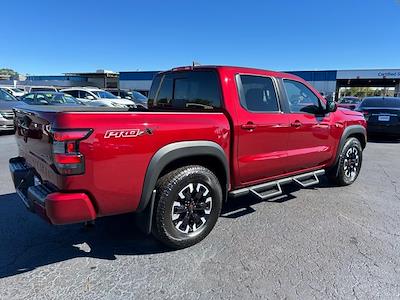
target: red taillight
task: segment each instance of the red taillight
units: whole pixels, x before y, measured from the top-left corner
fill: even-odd
[[[82,161],[82,155],[78,154],[74,155],[68,154],[55,154],[54,156],[54,160],[56,164],[61,164],[65,165],[70,164],[80,164]]]
[[[369,119],[369,112],[367,111],[362,111],[362,113],[364,117],[364,118],[367,122]]]
[[[53,141],[53,156],[55,165],[60,174],[67,175],[74,175],[83,174],[85,170],[84,157],[79,151],[79,142],[89,137],[92,131],[93,130],[87,129],[81,129],[77,130],[56,130],[52,131]]]
[[[53,131],[53,139],[56,141],[74,141],[81,140],[86,138],[90,135],[91,131],[90,129],[83,129],[85,130],[57,131]]]

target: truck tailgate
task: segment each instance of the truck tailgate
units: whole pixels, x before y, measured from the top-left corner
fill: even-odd
[[[19,110],[15,110],[16,134],[16,139],[19,151],[19,156],[24,158],[29,165],[33,167],[41,178],[48,181],[57,182],[57,175],[52,167],[53,163],[51,137],[51,124],[55,117],[55,112],[45,112],[17,109]]]

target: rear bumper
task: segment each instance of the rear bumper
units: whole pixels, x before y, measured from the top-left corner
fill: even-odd
[[[16,191],[19,196],[29,210],[39,215],[51,223],[56,225],[77,223],[95,220],[96,214],[94,207],[87,194],[81,192],[75,193],[65,193],[59,191],[49,183],[41,183],[35,180],[35,170],[26,164],[22,157],[16,157],[9,160],[9,167]]]
[[[374,133],[378,134],[378,133],[382,134],[395,135],[399,135],[400,137],[400,125],[398,124],[392,124],[382,125],[374,123],[373,124],[369,123],[367,129],[368,132],[374,134]]]

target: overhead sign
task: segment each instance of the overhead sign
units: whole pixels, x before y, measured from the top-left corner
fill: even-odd
[[[337,79],[385,79],[383,78],[392,79],[400,79],[400,69],[377,69],[375,70],[338,70],[337,73]]]

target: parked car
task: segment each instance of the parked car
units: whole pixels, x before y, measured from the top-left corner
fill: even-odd
[[[346,108],[352,110],[354,110],[358,105],[361,101],[361,99],[357,97],[350,96],[346,96],[342,98],[338,101],[338,107]]]
[[[400,138],[400,98],[394,97],[365,97],[357,109],[359,111],[363,113],[365,118],[367,122],[367,129],[368,133],[373,134],[383,134],[395,136]]]
[[[25,88],[25,92],[29,93],[34,92],[58,92],[57,88],[50,86],[26,86]]]
[[[13,116],[14,118],[13,108],[20,105],[20,104],[16,98],[10,94],[4,89],[0,87],[0,131],[9,131],[14,130],[14,122]]]
[[[109,92],[116,96],[124,99],[128,99],[134,101],[135,104],[144,108],[147,108],[147,104],[148,98],[139,92],[135,91],[130,91],[115,89],[107,89]]]
[[[17,99],[25,94],[26,93],[22,90],[18,88],[14,87],[1,87],[2,89],[6,91],[10,94],[17,98]]]
[[[130,100],[126,99],[121,99],[111,93],[98,88],[82,87],[80,88],[67,88],[60,91],[71,95],[84,103],[88,105],[97,106],[120,107],[137,108],[134,102]]]
[[[68,94],[60,92],[33,92],[27,94],[20,98],[20,101],[24,102],[30,105],[56,105],[71,106],[75,106],[84,105],[80,101]]]
[[[326,172],[330,180],[340,185],[350,185],[355,181],[361,169],[363,149],[366,145],[366,122],[361,113],[343,109],[337,111],[335,102],[326,100],[307,82],[294,75],[248,68],[213,66],[180,67],[155,76],[149,95],[148,110],[133,113],[127,108],[93,108],[89,107],[61,108],[36,107],[31,109],[22,109],[16,112],[16,137],[20,156],[10,159],[10,168],[16,189],[28,208],[56,224],[63,224],[90,221],[103,216],[137,212],[139,223],[147,234],[152,232],[160,241],[173,248],[184,248],[199,242],[209,234],[219,217],[223,203],[231,196],[251,195],[263,200],[280,195],[284,184],[293,183],[303,188],[319,183],[318,177]],[[51,137],[43,134],[43,128],[52,128],[48,133]]]

